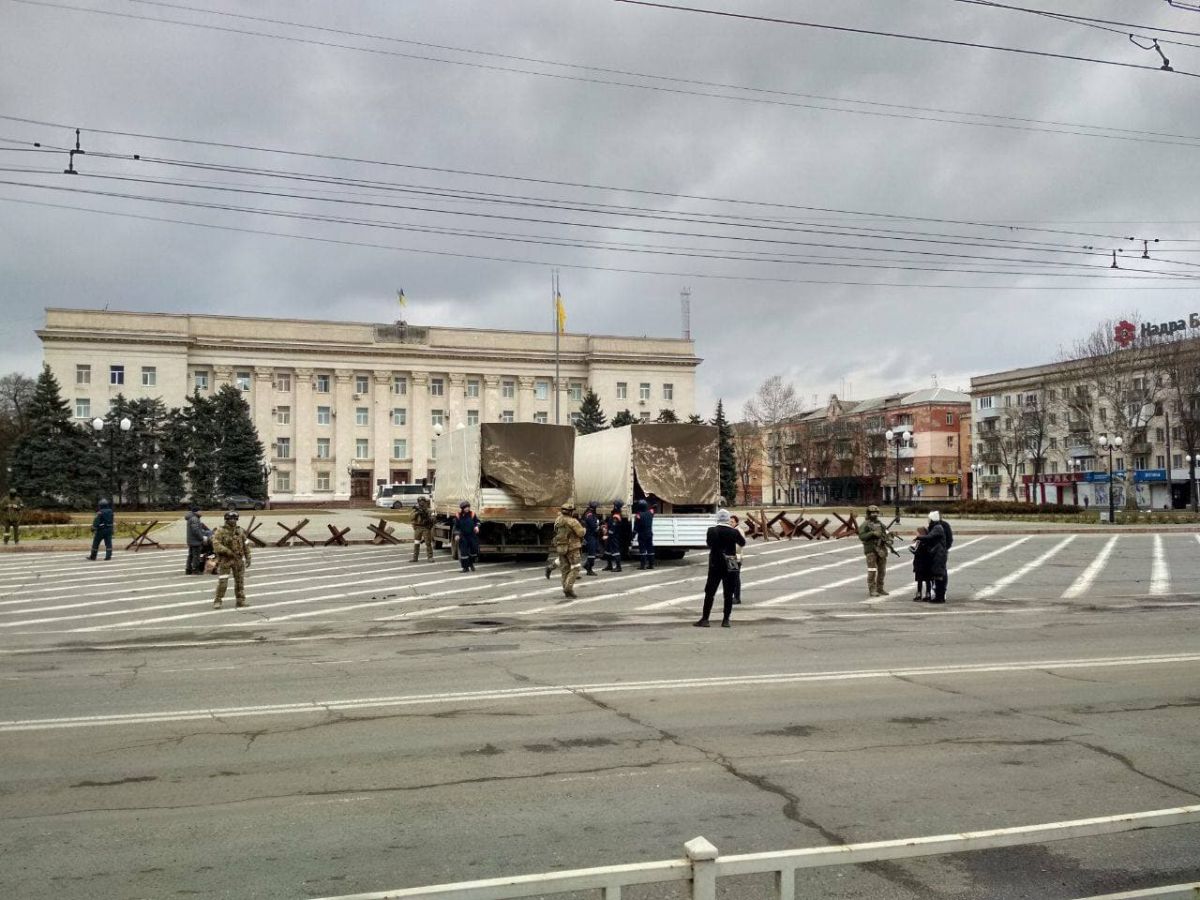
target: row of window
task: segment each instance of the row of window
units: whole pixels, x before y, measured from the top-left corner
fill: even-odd
[[[1087,457],[1077,460],[1079,464],[1068,469],[1086,472],[1096,471],[1097,459]],[[1132,458],[1134,470],[1145,470],[1149,468],[1149,456],[1140,455]],[[1061,464],[1055,460],[1047,460],[1043,471],[1049,474],[1059,474]],[[1185,468],[1183,454],[1172,454],[1172,468],[1177,470]],[[1014,475],[1031,474],[1032,467],[1023,462],[1015,466]],[[1125,467],[1125,457],[1114,457],[1114,471],[1122,471]],[[1156,455],[1154,469],[1165,469],[1166,455]],[[989,475],[1001,475],[1000,464],[988,464],[986,468]]]
[[[289,460],[293,458],[293,443],[291,437],[280,437],[275,440],[273,447],[273,458],[277,460]],[[333,459],[331,438],[316,438],[315,459],[324,460]],[[400,460],[409,458],[408,439],[394,439],[392,445],[391,458]],[[359,460],[371,459],[370,439],[356,439],[355,444],[354,459]],[[431,441],[430,459],[434,458],[435,444]]]
[[[109,370],[109,384],[119,386],[126,385],[126,374],[124,365],[110,365]],[[76,385],[86,386],[92,384],[92,371],[90,365],[82,364],[76,366]],[[141,366],[141,385],[147,387],[157,386],[157,369],[153,366]]]

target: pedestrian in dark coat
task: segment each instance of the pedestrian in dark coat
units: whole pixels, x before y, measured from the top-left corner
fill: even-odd
[[[460,504],[460,511],[454,522],[454,529],[459,539],[459,558],[461,566],[463,572],[475,571],[475,564],[478,558],[480,550],[479,536],[480,526],[480,519],[472,512],[469,502],[464,500]]]
[[[99,546],[102,541],[105,546],[105,560],[111,560],[113,545],[114,516],[109,500],[103,499],[99,503],[99,508],[91,526],[93,534],[91,549],[88,559],[96,561]]]
[[[743,546],[739,546],[736,552],[738,563],[737,569],[729,573],[732,588],[733,598],[733,604],[738,606],[741,602],[741,568],[743,560]],[[736,514],[730,514],[730,524],[733,529],[740,532],[740,519]]]
[[[935,512],[930,514],[930,520],[926,533],[917,537],[918,552],[929,553],[929,571],[934,583],[934,597],[926,602],[937,603],[945,603],[945,595],[947,572],[947,553],[945,532]]]
[[[927,548],[923,548],[917,539],[908,547],[913,556],[913,568],[916,585],[916,593],[912,601],[917,602],[932,600],[933,595],[932,558]],[[918,538],[927,534],[927,528],[919,528],[917,532]]]
[[[614,500],[612,509],[605,521],[605,546],[606,566],[604,571],[622,571],[621,566],[623,547],[622,540],[624,528],[623,501],[619,500]]]
[[[633,530],[637,540],[640,559],[639,569],[654,569],[653,523],[654,513],[645,499],[634,502],[634,513]]]
[[[602,523],[597,511],[597,503],[593,501],[589,503],[583,519],[583,524],[585,529],[584,540],[584,551],[586,559],[584,567],[585,574],[589,576],[595,576],[594,567],[596,559],[601,553],[601,545],[600,534]]]
[[[947,554],[951,551],[953,545],[954,539],[951,523],[944,518],[937,509],[930,512],[930,519],[933,521],[939,521],[945,535],[945,543]],[[948,589],[948,569],[945,581],[944,591]]]
[[[704,602],[701,618],[694,624],[698,627],[709,627],[709,618],[718,584],[723,588],[723,614],[722,627],[729,627],[734,595],[734,586],[729,574],[740,565],[737,560],[737,549],[745,545],[745,539],[739,530],[731,527],[729,512],[723,509],[717,512],[717,525],[709,528],[706,535],[706,543],[709,548],[708,572],[704,592]]]
[[[188,549],[188,554],[185,571],[186,575],[196,575],[203,574],[204,568],[204,549],[207,542],[211,539],[212,531],[205,526],[201,519],[201,512],[198,506],[193,505],[185,518],[186,526],[186,538]]]

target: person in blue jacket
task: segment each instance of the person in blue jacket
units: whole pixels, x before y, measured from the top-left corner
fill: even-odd
[[[654,513],[646,500],[642,499],[634,502],[633,530],[637,540],[640,562],[639,569],[654,569],[653,523]]]
[[[584,569],[586,575],[595,576],[594,566],[596,559],[601,554],[600,531],[602,523],[597,511],[598,503],[592,500],[588,505],[583,518],[583,524],[585,529],[584,542],[584,551],[586,558]]]
[[[98,511],[92,523],[93,536],[89,560],[96,560],[99,546],[102,540],[105,546],[105,560],[111,560],[113,547],[114,514],[108,499],[100,499]]]
[[[472,511],[469,502],[465,500],[460,503],[460,511],[454,522],[454,529],[458,536],[459,542],[459,558],[461,566],[463,572],[475,571],[475,564],[478,558],[480,550],[479,538],[480,520]]]
[[[621,571],[622,551],[623,553],[622,541],[624,526],[623,504],[622,500],[615,500],[610,513],[605,520],[605,547],[606,565],[604,571]]]

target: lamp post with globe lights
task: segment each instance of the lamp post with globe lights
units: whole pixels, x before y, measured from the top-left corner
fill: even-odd
[[[1113,481],[1113,451],[1120,448],[1123,444],[1123,439],[1120,435],[1110,439],[1105,435],[1100,435],[1099,442],[1101,449],[1108,449],[1108,484],[1109,506],[1109,524],[1114,523],[1114,504]]]
[[[109,492],[111,496],[111,502],[115,507],[118,503],[118,494],[115,469],[115,455],[116,431],[109,439]],[[96,417],[91,420],[91,426],[98,435],[103,432],[108,423],[102,417]],[[124,417],[113,423],[120,432],[129,432],[132,426],[132,422],[128,417]]]
[[[895,501],[895,516],[898,521],[900,517],[900,477],[901,473],[900,454],[901,447],[909,442],[912,436],[908,430],[898,432],[888,429],[884,435],[887,442],[894,445],[896,466]]]
[[[141,466],[144,476],[149,476],[151,486],[148,492],[148,502],[151,507],[157,504],[157,480],[158,472],[160,467],[158,462],[151,463],[143,462]]]
[[[1189,452],[1183,456],[1189,468],[1189,499],[1193,514],[1197,512],[1198,499],[1197,495],[1196,474],[1196,467],[1198,462],[1200,462],[1200,454]]]

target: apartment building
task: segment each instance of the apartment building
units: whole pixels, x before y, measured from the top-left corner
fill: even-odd
[[[574,420],[587,387],[595,390],[607,415],[627,409],[646,422],[669,408],[682,419],[695,412],[695,372],[699,363],[692,340],[568,334],[560,336],[559,377],[555,380],[554,334],[387,324],[51,308],[39,332],[46,363],[56,375],[78,420],[104,415],[113,397],[159,397],[169,406],[180,406],[194,390],[207,395],[228,384],[243,391],[268,455],[270,497],[283,502],[370,497],[379,484],[432,478],[436,469],[434,428],[511,421],[554,423],[557,405],[563,425]]]

